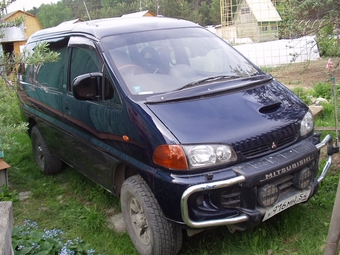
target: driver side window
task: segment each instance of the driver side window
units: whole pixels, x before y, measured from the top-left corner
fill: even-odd
[[[95,51],[87,48],[74,48],[76,47],[72,48],[71,64],[70,75],[70,81],[72,85],[73,80],[78,76],[84,74],[96,72],[100,72],[100,62],[97,55]]]
[[[75,79],[75,78],[81,75],[92,73],[96,73],[98,74],[102,73],[102,64],[97,54],[93,49],[89,48],[85,48],[73,47],[71,50],[71,58],[70,75],[69,81],[72,85]],[[89,81],[89,88],[88,88],[91,92],[96,91],[97,95],[102,101],[109,100],[108,102],[112,102],[116,103],[120,101],[117,93],[114,93],[114,87],[105,67],[104,75],[94,83]],[[69,92],[73,91],[70,85]],[[97,88],[93,88],[94,85]],[[104,86],[104,89],[101,87]]]

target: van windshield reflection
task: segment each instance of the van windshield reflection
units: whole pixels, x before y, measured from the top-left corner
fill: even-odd
[[[125,91],[131,95],[145,96],[153,94],[165,93],[207,83],[219,81],[251,77],[260,73],[261,71],[250,63],[241,55],[228,44],[224,41],[202,28],[182,28],[180,29],[174,29],[150,31],[107,37],[103,39],[102,43],[110,64],[116,72],[118,77],[125,86]]]

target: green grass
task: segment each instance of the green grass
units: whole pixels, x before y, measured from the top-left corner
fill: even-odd
[[[5,160],[12,166],[9,170],[9,175],[10,189],[19,192],[29,191],[32,193],[29,199],[22,201],[14,201],[13,205],[14,209],[14,225],[22,225],[25,220],[36,221],[41,229],[60,229],[66,233],[67,238],[73,239],[80,236],[84,241],[90,243],[91,247],[101,254],[138,254],[134,250],[127,234],[117,234],[109,229],[108,230],[106,221],[107,217],[105,211],[112,208],[119,213],[119,199],[109,193],[70,167],[66,167],[60,174],[49,176],[43,175],[35,165],[29,138],[26,134],[21,134],[16,137],[21,145],[8,151]]]
[[[117,234],[108,228],[106,221],[109,216],[107,211],[121,212],[119,199],[112,195],[68,166],[58,175],[48,176],[41,174],[34,162],[29,136],[25,134],[14,134],[18,144],[11,147],[5,154],[5,161],[11,165],[9,172],[9,190],[14,194],[21,192],[29,191],[33,194],[26,201],[13,201],[14,225],[22,225],[25,220],[36,221],[41,230],[56,228],[62,230],[69,239],[80,237],[99,253],[103,255],[114,255],[137,254],[127,234]],[[243,255],[265,255],[269,254],[280,255],[292,254],[297,255],[321,255],[325,244],[337,186],[339,179],[338,169],[335,165],[332,170],[321,185],[318,194],[305,204],[301,204],[289,209],[249,231],[230,233],[226,227],[215,228],[201,233],[189,238],[184,235],[183,247],[180,254],[187,255],[208,255],[212,254],[225,255],[230,254]],[[316,121],[324,126],[334,124],[334,117],[331,106],[327,105],[324,114]]]
[[[29,138],[25,135],[19,135],[20,148],[15,148],[6,154],[6,161],[12,166],[9,171],[10,189],[20,192],[25,191],[31,191],[32,195],[27,201],[14,201],[14,225],[20,225],[27,219],[38,222],[40,229],[50,229],[57,228],[65,232],[70,239],[80,237],[91,245],[91,247],[101,254],[137,254],[131,243],[127,234],[117,234],[107,228],[106,223],[106,210],[112,208],[119,212],[119,200],[96,185],[71,168],[66,168],[62,173],[52,176],[46,176],[40,173],[34,162],[31,150]],[[326,178],[318,194],[308,203],[296,206],[271,219],[250,231],[231,233],[224,227],[213,229],[191,237],[184,237],[183,247],[180,254],[260,254],[264,255],[271,251],[275,254],[300,254],[313,255],[322,254],[322,248],[325,243],[333,204],[338,176],[334,175]]]

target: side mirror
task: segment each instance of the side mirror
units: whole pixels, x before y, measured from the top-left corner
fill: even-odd
[[[99,89],[102,83],[102,73],[96,72],[94,73],[90,73],[81,75],[76,77],[73,81],[73,94],[76,99],[81,100],[96,100],[100,99],[100,89]]]

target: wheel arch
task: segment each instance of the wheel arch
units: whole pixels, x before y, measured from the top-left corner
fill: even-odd
[[[28,128],[27,133],[28,131],[29,136],[31,136],[32,129],[36,124],[37,126],[37,122],[33,119],[35,118],[29,118],[27,122],[28,122]]]
[[[121,194],[121,189],[123,184],[126,179],[134,175],[136,175],[139,173],[135,169],[129,166],[124,163],[119,163],[116,167],[113,176],[113,187],[118,198]]]

